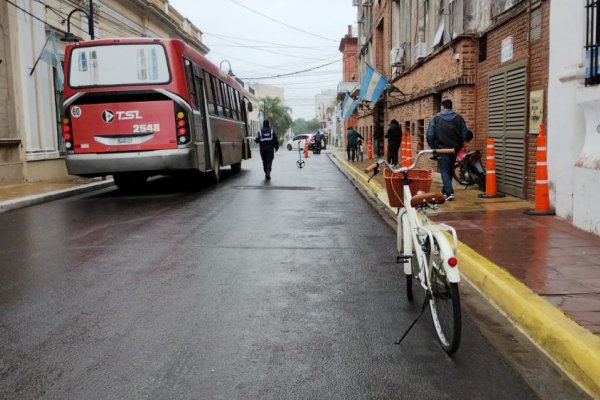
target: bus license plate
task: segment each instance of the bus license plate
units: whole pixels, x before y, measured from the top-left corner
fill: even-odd
[[[133,138],[131,137],[121,137],[117,138],[117,143],[120,144],[132,144],[133,142]]]

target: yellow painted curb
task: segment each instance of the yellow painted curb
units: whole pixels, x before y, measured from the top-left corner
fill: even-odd
[[[561,311],[536,294],[506,271],[499,267],[464,244],[459,242],[458,257],[461,271],[474,285],[497,304],[540,348],[544,350],[565,373],[593,397],[600,398],[600,338],[595,335],[572,320]]]
[[[600,338],[575,322],[556,307],[549,303],[507,272],[463,243],[459,242],[457,258],[459,259],[461,273],[511,318],[518,328],[527,334],[535,344],[545,352],[569,377],[594,398],[600,399]],[[386,189],[374,181],[367,183],[367,178],[348,162],[332,154],[359,183],[373,192],[389,208]]]
[[[377,196],[385,192],[385,188],[378,183],[374,181],[368,182],[368,178],[362,173],[358,172],[356,168],[345,160],[341,158],[337,157],[338,156],[333,153],[330,154],[340,163],[344,165],[345,170],[349,173],[356,179],[364,186],[366,187]]]

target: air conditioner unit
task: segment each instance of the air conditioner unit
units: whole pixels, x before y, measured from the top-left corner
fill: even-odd
[[[422,58],[426,57],[427,53],[426,43],[424,42],[420,42],[415,45],[415,59],[418,60],[422,59]]]
[[[394,67],[395,66],[405,65],[404,64],[404,48],[402,47],[395,47],[397,48],[392,48],[390,52],[390,65]]]
[[[358,6],[359,4],[359,0],[352,0],[352,5],[354,6]]]

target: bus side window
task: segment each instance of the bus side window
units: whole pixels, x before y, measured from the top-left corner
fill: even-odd
[[[224,103],[223,98],[223,94],[221,88],[220,80],[219,80],[213,76],[212,78],[213,80],[213,86],[215,90],[215,101],[217,105],[217,115],[222,116],[224,116],[224,112],[223,105]]]
[[[232,106],[231,89],[226,83],[222,83],[223,92],[224,92],[225,101],[225,105],[226,109],[225,111],[226,117],[233,118]]]
[[[197,95],[197,90],[194,84],[193,73],[193,65],[190,60],[186,59],[184,60],[185,67],[185,72],[186,78],[189,94],[190,102],[193,108],[196,109],[198,108]]]
[[[240,108],[240,101],[239,92],[235,90],[232,90],[232,91],[234,95],[234,116],[236,120],[241,121]]]
[[[197,109],[201,109],[202,110],[204,109],[204,105],[202,100],[201,89],[203,86],[203,81],[201,76],[196,75],[194,78],[195,84],[196,87],[199,88],[197,92],[197,102],[198,106]]]
[[[213,83],[212,79],[213,77],[207,72],[205,72],[205,80],[207,97],[208,109],[209,113],[214,115],[216,112],[215,95],[213,89]]]
[[[232,87],[228,87],[229,92],[230,104],[231,108],[232,118],[238,120],[237,112],[237,108],[236,103],[237,105],[237,100],[235,95],[235,91]]]
[[[221,115],[224,117],[229,117],[228,112],[228,100],[227,87],[225,83],[221,81],[219,83],[221,91],[222,96],[222,100],[220,104],[222,105]]]

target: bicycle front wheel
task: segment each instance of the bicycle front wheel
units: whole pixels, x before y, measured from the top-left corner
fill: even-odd
[[[461,338],[462,319],[458,283],[449,283],[442,264],[441,255],[438,243],[434,240],[433,246],[428,246],[427,250],[429,263],[432,266],[430,279],[431,297],[429,302],[432,320],[435,328],[440,345],[447,354],[454,354],[458,349]]]

